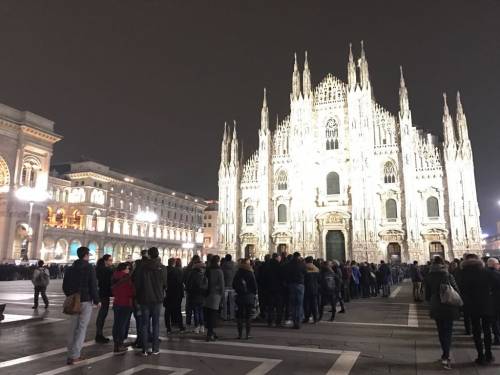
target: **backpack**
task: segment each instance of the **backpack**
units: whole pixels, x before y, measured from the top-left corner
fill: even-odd
[[[48,276],[43,268],[38,268],[39,272],[35,280],[35,285],[41,287],[47,287],[49,283],[49,276]]]
[[[332,293],[334,292],[336,288],[335,275],[332,273],[325,273],[324,277],[323,278],[323,290],[328,293]]]
[[[248,294],[248,289],[246,280],[243,277],[239,275],[237,275],[233,281],[233,286],[235,290],[238,295],[244,295]]]

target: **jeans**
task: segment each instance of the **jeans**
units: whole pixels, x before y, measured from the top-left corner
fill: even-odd
[[[110,301],[110,297],[101,297],[101,306],[98,312],[98,314],[96,320],[96,336],[102,336],[106,317],[107,317],[109,310]]]
[[[484,316],[471,315],[472,331],[475,345],[479,358],[492,356],[491,350],[492,340],[491,332],[492,318]],[[482,333],[484,336],[484,347],[483,342]]]
[[[114,316],[113,327],[112,331],[113,337],[113,341],[117,344],[123,344],[127,336],[128,332],[129,323],[131,316],[132,312],[132,308],[127,306],[119,306],[113,305]]]
[[[239,337],[242,337],[243,323],[245,323],[247,337],[250,333],[251,327],[251,318],[254,308],[254,304],[249,304],[243,301],[237,303],[237,309],[236,313],[237,317],[237,325],[238,333]]]
[[[390,285],[387,283],[383,283],[382,286],[382,296],[385,297],[389,297],[390,293]]]
[[[203,326],[204,322],[203,308],[202,304],[193,304],[192,309],[193,307],[194,317],[194,323],[195,327],[198,327]]]
[[[332,309],[332,314],[330,319],[332,322],[335,318],[336,312],[336,302],[337,304],[336,298],[336,294],[334,293],[330,293],[326,294],[322,294],[321,297],[321,304],[319,312],[319,320],[321,320],[323,315],[324,308],[326,305],[330,305]]]
[[[453,320],[441,319],[436,319],[436,324],[438,331],[439,339],[442,350],[442,359],[449,359],[449,357],[451,346],[452,338],[453,324]]]
[[[279,292],[271,294],[271,297],[267,306],[267,313],[266,311],[268,325],[272,325],[273,321],[277,326],[281,325],[282,320],[283,316],[283,309],[284,305],[282,296]]]
[[[80,314],[72,315],[70,317],[70,324],[68,342],[67,348],[68,350],[68,358],[72,359],[76,359],[81,356],[81,352],[85,338],[88,325],[91,318],[92,310],[92,302],[81,302],[81,310]]]
[[[221,305],[221,316],[223,320],[233,320],[235,317],[235,293],[234,289],[230,288],[226,288],[224,292],[224,295],[222,299]]]
[[[303,311],[304,289],[304,284],[293,283],[289,285],[289,298],[291,318],[293,322],[294,326],[299,327],[303,316]]]
[[[142,351],[147,352],[149,348],[149,332],[150,320],[152,323],[152,351],[156,351],[159,350],[159,328],[160,324],[159,322],[162,303],[154,304],[150,304],[140,305],[141,309],[141,319]]]
[[[188,294],[186,298],[185,311],[186,316],[185,321],[187,326],[191,326],[194,312],[194,308],[193,303],[191,303],[189,295]]]
[[[423,300],[423,283],[420,281],[414,281],[413,284],[413,297],[414,301],[418,302]]]
[[[41,294],[43,300],[46,307],[50,304],[49,303],[46,293],[46,288],[48,287],[39,286],[35,286],[34,291],[34,306],[37,307],[38,307],[39,294]]]

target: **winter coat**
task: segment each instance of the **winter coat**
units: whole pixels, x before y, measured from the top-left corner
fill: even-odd
[[[50,273],[48,269],[44,267],[39,267],[35,269],[33,273],[32,282],[35,287],[47,287],[50,282]],[[42,274],[43,272],[45,275],[44,277]]]
[[[221,268],[224,276],[224,282],[226,287],[229,288],[232,286],[234,277],[237,271],[237,267],[235,262],[231,260],[232,261],[225,261],[221,264]]]
[[[257,284],[255,276],[253,270],[251,266],[246,264],[240,264],[238,269],[233,280],[232,288],[237,292],[236,303],[241,304],[253,304],[255,301],[255,297],[257,293]]]
[[[294,258],[285,266],[285,271],[286,279],[288,284],[304,284],[304,278],[306,271],[305,264],[301,260]]]
[[[335,295],[339,287],[340,283],[340,279],[336,273],[335,273],[331,267],[324,265],[321,269],[319,277],[320,291],[321,295]],[[333,281],[333,288],[327,286],[332,283]]]
[[[76,293],[80,293],[80,302],[92,302],[97,305],[100,302],[97,290],[97,281],[94,267],[87,261],[78,258],[70,267],[68,267],[65,273],[63,281],[63,290],[66,296],[68,296]]]
[[[464,311],[474,316],[494,316],[495,308],[494,310],[493,292],[495,281],[492,273],[486,270],[482,261],[478,259],[466,259],[461,264],[461,269],[459,273],[458,285],[460,289],[464,303],[463,307]]]
[[[391,271],[389,267],[386,263],[382,264],[381,264],[378,271],[379,271],[381,284],[385,284],[384,285],[388,284],[391,276]]]
[[[99,298],[108,298],[112,296],[111,285],[112,280],[113,276],[113,271],[111,267],[107,267],[104,265],[100,265],[95,268],[98,285]]]
[[[500,271],[494,269],[488,268],[487,269],[487,270],[490,274],[490,278],[492,279],[493,283],[492,294],[493,302],[493,306],[495,310],[497,317],[500,313]]]
[[[423,281],[423,277],[419,267],[414,265],[411,265],[410,268],[410,277],[412,282],[421,282]]]
[[[205,272],[205,263],[199,262],[191,265],[186,282],[187,303],[194,305],[203,305],[208,286],[208,281],[204,278]]]
[[[354,284],[359,285],[360,280],[361,276],[359,268],[357,265],[355,265],[351,267],[352,275],[352,279],[354,283]]]
[[[361,277],[360,278],[360,283],[363,285],[368,286],[370,283],[370,278],[371,278],[369,266],[362,264],[359,269]]]
[[[275,295],[282,295],[284,292],[284,281],[283,268],[280,262],[275,259],[271,259],[265,268],[261,270],[260,277],[264,286],[266,291],[271,298]]]
[[[134,271],[134,281],[136,292],[136,297],[138,305],[161,304],[164,298],[164,291],[167,287],[167,269],[161,263],[158,257],[154,259],[147,259],[142,261],[140,266]]]
[[[320,281],[320,277],[319,270],[314,264],[310,263],[305,263],[306,273],[304,279],[304,295],[309,296],[317,296],[319,293]]]
[[[167,269],[167,285],[166,294],[164,304],[166,306],[169,304],[178,304],[182,299],[184,295],[183,274],[182,270],[176,267],[168,266]]]
[[[208,289],[206,297],[204,303],[204,307],[214,310],[218,310],[221,302],[222,297],[224,294],[225,285],[224,280],[224,276],[223,272],[220,267],[212,267],[207,269],[206,274],[208,281]]]
[[[131,275],[125,272],[121,271],[115,271],[113,274],[112,281],[111,286],[112,284],[111,290],[114,297],[113,304],[114,306],[133,307],[133,299],[135,292],[134,286],[132,282]]]
[[[425,292],[426,300],[430,302],[430,317],[433,319],[454,320],[458,320],[460,316],[459,307],[445,304],[442,304],[440,298],[440,287],[442,283],[449,282],[452,287],[457,291],[460,292],[453,276],[449,274],[444,265],[433,264],[425,278]]]

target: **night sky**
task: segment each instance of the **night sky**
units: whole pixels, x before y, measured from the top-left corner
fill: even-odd
[[[271,119],[288,114],[294,50],[298,53],[302,70],[303,52],[307,49],[314,86],[329,72],[346,81],[348,42],[353,42],[355,54],[359,54],[359,41],[364,39],[372,83],[377,100],[395,114],[398,106],[399,64],[403,65],[414,123],[441,136],[442,92],[446,90],[454,114],[456,89],[460,90],[467,117],[475,160],[477,184],[483,230],[493,234],[495,221],[500,218],[500,174],[498,170],[500,134],[499,114],[500,96],[500,1],[437,1],[269,1],[97,1],[1,0],[0,5],[0,101],[16,108],[29,110],[55,121],[56,131],[65,137],[55,148],[54,162],[79,159],[82,155],[138,177],[146,178],[163,185],[211,198],[217,198],[217,176],[223,122],[236,119],[247,157],[256,148],[263,86],[267,87]]]

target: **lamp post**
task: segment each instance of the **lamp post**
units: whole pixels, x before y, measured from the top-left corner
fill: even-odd
[[[143,223],[144,226],[145,224],[145,239],[144,237],[145,248],[147,248],[147,238],[149,231],[149,225],[157,220],[158,217],[156,213],[148,210],[144,211],[140,210],[142,211],[138,211],[135,217],[136,220]]]
[[[28,228],[28,234],[26,246],[26,255],[29,259],[29,249],[30,241],[32,233],[31,222],[33,207],[35,203],[43,202],[48,199],[48,193],[45,191],[37,189],[30,187],[24,186],[16,190],[16,197],[20,200],[29,203]]]

